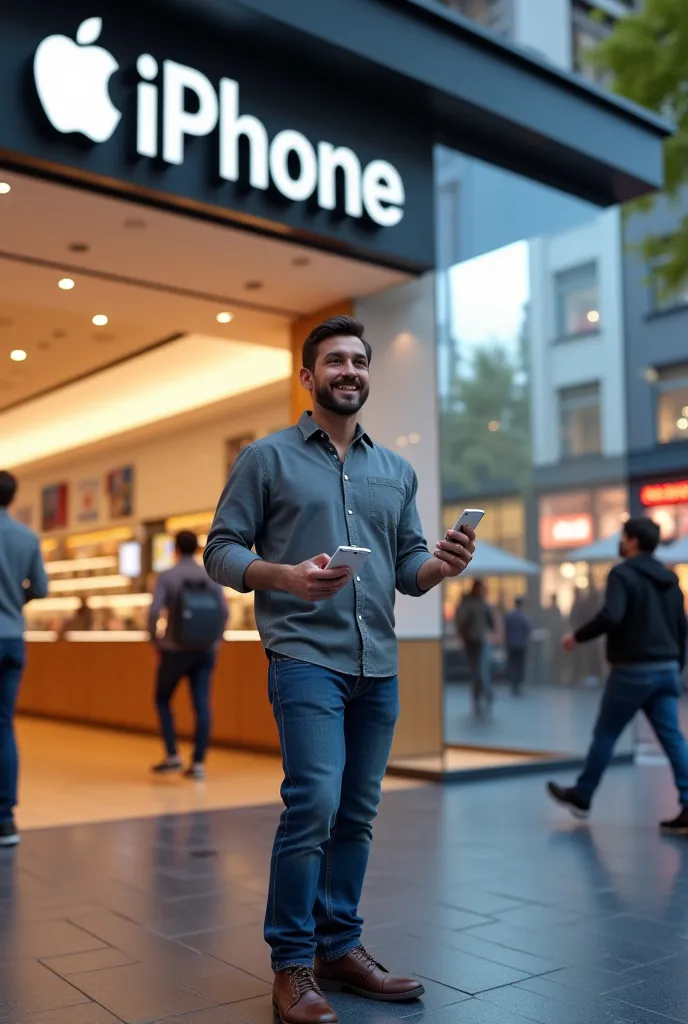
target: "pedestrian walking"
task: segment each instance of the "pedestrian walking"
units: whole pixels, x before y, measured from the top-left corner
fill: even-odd
[[[227,604],[222,588],[210,580],[205,569],[194,560],[199,547],[197,535],[190,531],[180,531],[175,540],[176,565],[159,576],[150,610],[149,627],[150,635],[159,652],[156,692],[156,706],[167,756],[151,770],[158,775],[182,771],[183,763],[179,754],[171,703],[172,698],[182,678],[188,679],[195,719],[194,749],[191,762],[184,774],[199,781],[205,777],[205,764],[211,729],[210,693],[217,652],[222,639],[228,615]],[[157,623],[162,611],[167,612],[167,624],[163,638],[157,639]]]
[[[603,608],[591,619],[563,639],[564,650],[570,651],[603,635],[607,637],[607,658],[611,667],[584,769],[572,789],[551,782],[547,785],[550,796],[580,818],[588,817],[593,796],[608,765],[618,738],[639,711],[645,713],[670,762],[682,809],[676,818],[661,823],[662,831],[671,834],[688,835],[688,747],[679,726],[679,699],[682,691],[681,672],[684,665],[688,632],[683,597],[676,575],[653,556],[661,538],[659,527],[648,517],[628,519],[623,529],[620,547],[622,563],[610,571]]]
[[[25,663],[24,623],[23,610],[28,601],[48,596],[48,582],[42,558],[39,539],[35,533],[9,516],[9,509],[15,498],[18,487],[16,478],[7,471],[0,471],[0,846],[14,846],[20,841],[14,814],[18,799],[19,761],[14,726],[15,707]]]
[[[491,608],[486,599],[486,589],[482,580],[476,579],[469,593],[465,595],[457,607],[455,618],[456,632],[463,643],[469,669],[474,712],[479,714],[491,707],[493,702],[493,693],[490,658],[490,635],[495,628],[495,619]]]
[[[528,646],[532,630],[531,622],[524,608],[525,603],[523,597],[517,597],[513,608],[505,617],[505,643],[507,655],[507,673],[513,694],[517,696],[521,694],[524,685]]]

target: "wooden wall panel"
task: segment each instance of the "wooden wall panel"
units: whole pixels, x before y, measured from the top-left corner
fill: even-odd
[[[442,649],[441,640],[401,640],[399,644],[399,677],[401,710],[391,757],[431,756],[440,754],[443,748],[443,680]]]

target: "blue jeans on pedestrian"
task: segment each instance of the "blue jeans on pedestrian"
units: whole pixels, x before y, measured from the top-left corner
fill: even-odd
[[[19,768],[17,747],[14,730],[14,716],[17,697],[25,662],[25,647],[23,639],[0,639],[0,823],[12,822],[14,809],[17,803],[18,772]]]
[[[610,760],[618,737],[641,709],[648,719],[671,765],[682,806],[688,808],[688,746],[681,732],[679,722],[679,701],[682,691],[682,681],[677,668],[616,668],[611,671],[602,700],[591,745],[583,771],[575,787],[579,795],[590,801]]]
[[[215,651],[161,651],[156,692],[156,705],[168,757],[176,757],[178,752],[173,716],[170,703],[176,689],[182,678],[188,678],[195,717],[195,734],[193,760],[196,765],[204,763],[210,739],[211,720],[210,703],[211,680],[215,662]]]
[[[372,824],[376,815],[399,708],[397,677],[375,678],[356,677],[273,654],[269,670],[269,694],[278,728],[284,771],[281,793],[284,805],[273,849],[264,936],[272,951],[272,967],[276,971],[297,965],[312,966],[315,955],[334,961],[360,944],[363,921],[357,913],[372,839]]]

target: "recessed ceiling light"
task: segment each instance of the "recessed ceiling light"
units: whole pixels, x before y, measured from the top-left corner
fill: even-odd
[[[600,313],[596,310],[590,310],[587,314],[587,319],[589,323],[593,324],[598,323],[600,319]]]
[[[0,194],[3,195],[7,194],[11,191],[11,187],[9,183],[5,182],[0,182]]]
[[[86,243],[80,242],[73,242],[68,245],[69,251],[77,253],[84,253],[90,251],[90,245]]]
[[[234,314],[228,311],[224,311],[217,314],[216,319],[218,323],[225,324],[230,323],[234,318]]]
[[[93,325],[100,327],[105,326],[109,323],[107,315],[102,314],[98,314],[93,317],[92,320]]]
[[[62,329],[54,329],[51,336],[55,339],[63,339],[67,337],[67,332]]]
[[[67,291],[71,290],[75,287],[75,283],[73,279],[69,278],[64,278],[58,281],[58,287],[62,290]]]
[[[500,429],[500,422],[497,420],[491,420],[488,425],[488,429],[492,432],[498,432]]]
[[[15,362],[24,362],[27,358],[27,354],[25,350],[21,349],[16,349],[11,351],[10,355],[10,359]]]
[[[420,435],[417,433],[411,433],[409,436],[409,442],[414,445],[419,443],[420,441]]]

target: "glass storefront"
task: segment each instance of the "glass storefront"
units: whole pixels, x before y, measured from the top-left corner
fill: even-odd
[[[523,560],[523,569],[483,579],[493,625],[481,639],[484,655],[478,673],[472,667],[468,638],[462,635],[455,611],[475,581],[471,578],[444,584],[445,739],[450,746],[581,756],[588,743],[605,670],[602,646],[595,643],[566,659],[559,642],[575,616],[594,614],[611,563],[578,563],[575,550],[617,532],[628,511],[627,489],[618,481],[585,484],[584,460],[602,455],[610,433],[599,401],[608,384],[591,350],[574,347],[603,344],[606,317],[614,314],[603,291],[608,270],[594,244],[595,231],[605,229],[598,212],[586,204],[464,157],[457,157],[462,225],[459,231],[460,260],[445,271],[440,307],[441,462],[444,526],[450,526],[463,507],[482,507],[486,512],[478,539]],[[506,622],[520,597],[531,627],[524,692],[512,688]],[[540,467],[561,467],[560,478],[567,479],[566,466],[575,466],[576,488],[544,493],[538,486]],[[475,700],[475,687],[487,677],[494,696],[488,707]],[[497,220],[506,207],[517,212]]]

